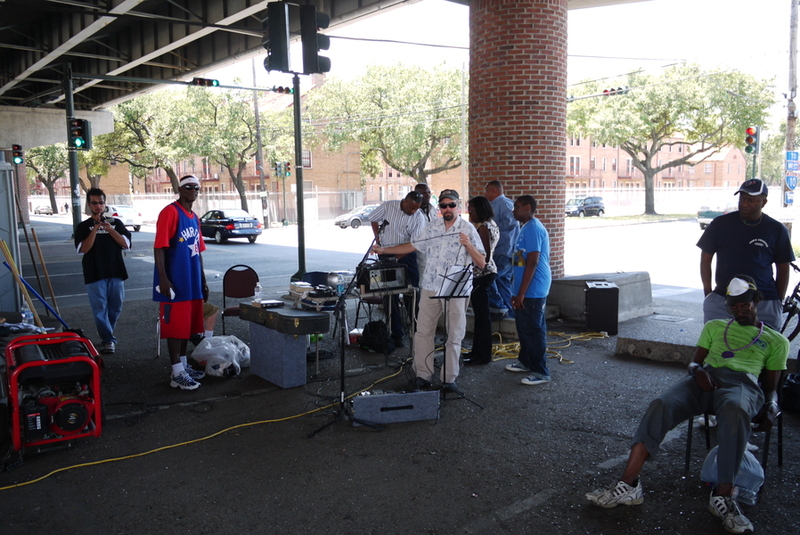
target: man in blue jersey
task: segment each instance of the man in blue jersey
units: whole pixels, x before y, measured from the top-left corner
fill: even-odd
[[[513,202],[504,193],[502,183],[496,179],[487,183],[484,194],[491,204],[495,214],[493,219],[500,229],[500,237],[495,249],[493,257],[497,270],[497,275],[489,290],[489,303],[491,312],[501,317],[509,314],[514,315],[513,308],[511,304],[512,276],[512,257],[520,230],[519,222],[515,218],[513,212]]]
[[[534,215],[537,205],[536,199],[530,195],[522,195],[514,203],[513,215],[522,227],[514,249],[512,263],[513,271],[511,304],[515,313],[515,320],[520,346],[518,360],[506,366],[506,371],[528,373],[520,382],[525,385],[536,385],[549,382],[551,379],[546,360],[547,340],[547,327],[545,315],[545,309],[552,279],[549,261],[550,246],[548,233],[543,225]]]
[[[199,194],[200,182],[195,176],[183,176],[179,183],[179,199],[164,208],[158,216],[154,249],[155,267],[153,300],[160,303],[161,338],[166,338],[172,367],[170,387],[193,391],[201,385],[197,381],[205,376],[204,372],[191,367],[187,361],[187,345],[192,334],[203,332],[203,313],[204,297],[208,295],[201,254],[205,248],[199,225],[199,219],[191,209]]]
[[[730,319],[731,315],[725,304],[725,286],[736,273],[745,273],[753,277],[764,298],[759,307],[759,319],[774,328],[781,329],[782,303],[788,287],[790,267],[789,263],[795,259],[788,232],[785,226],[761,211],[767,202],[768,189],[760,179],[751,179],[744,182],[734,195],[739,195],[738,210],[715,218],[706,229],[697,244],[702,251],[700,269],[705,298],[703,305],[704,323],[714,319]],[[712,260],[716,254],[716,271],[712,285]]]

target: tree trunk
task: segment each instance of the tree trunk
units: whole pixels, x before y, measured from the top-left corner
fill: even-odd
[[[655,174],[653,170],[649,170],[644,173],[643,172],[645,185],[645,215],[656,215],[654,199],[654,176]]]
[[[48,191],[50,200],[51,207],[54,214],[59,214],[59,208],[56,203],[55,193],[54,188],[54,182],[49,183],[43,183]]]

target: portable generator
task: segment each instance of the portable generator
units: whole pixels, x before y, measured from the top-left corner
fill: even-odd
[[[23,336],[12,340],[5,348],[5,382],[13,448],[18,451],[26,447],[38,446],[90,436],[98,437],[101,433],[101,358],[89,340],[71,332]]]

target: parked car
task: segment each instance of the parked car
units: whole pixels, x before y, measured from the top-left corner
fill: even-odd
[[[34,214],[39,215],[53,215],[53,211],[51,207],[50,206],[42,205],[43,206],[39,206],[34,209]]]
[[[212,210],[205,213],[200,220],[201,232],[204,237],[213,238],[217,244],[221,244],[232,238],[247,238],[250,243],[254,243],[259,235],[262,233],[262,226],[258,219],[241,209],[227,209],[223,210]]]
[[[567,202],[565,211],[566,217],[575,216],[579,217],[594,216],[602,217],[605,213],[605,209],[602,197],[594,196],[578,198],[571,199]]]
[[[700,207],[697,213],[697,221],[701,229],[704,230],[710,223],[713,219],[721,215],[738,210],[738,204],[734,203],[730,203],[724,206],[716,205],[712,206],[706,205]]]
[[[347,228],[348,226],[354,229],[358,228],[363,224],[368,222],[369,214],[376,209],[380,205],[374,204],[376,205],[366,205],[355,208],[348,213],[340,216],[335,219],[334,223],[341,228]]]
[[[107,205],[104,214],[121,220],[126,227],[132,227],[135,232],[139,232],[143,223],[143,218],[142,214],[129,205]]]

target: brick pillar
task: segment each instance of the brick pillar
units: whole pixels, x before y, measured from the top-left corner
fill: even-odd
[[[537,216],[548,229],[551,241],[551,267],[554,278],[564,277],[564,223],[566,148],[567,17],[567,0],[472,0],[470,15],[470,50],[469,135],[470,195],[482,194],[487,182],[496,178],[503,183],[506,196],[512,199],[523,194],[532,194],[538,201]]]

